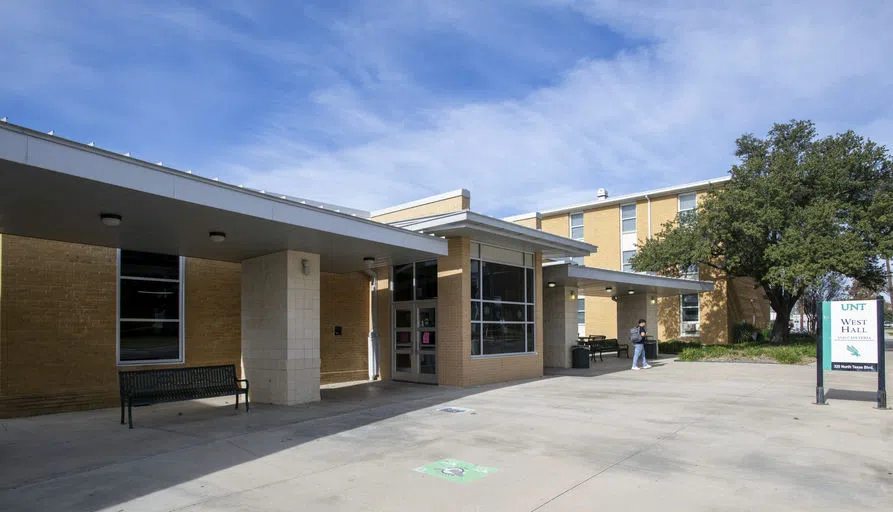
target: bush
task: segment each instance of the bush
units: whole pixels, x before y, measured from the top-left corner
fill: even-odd
[[[735,325],[733,329],[732,339],[732,343],[750,343],[756,341],[758,342],[765,338],[761,331],[751,324],[743,321],[740,323]]]
[[[688,341],[672,340],[665,342],[659,342],[659,352],[663,354],[681,354],[681,352],[687,348],[701,348],[702,346],[699,340],[693,338],[693,341]]]

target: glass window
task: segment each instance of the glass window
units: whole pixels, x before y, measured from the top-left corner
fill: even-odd
[[[471,260],[471,270],[470,274],[471,280],[471,295],[472,299],[480,299],[480,260]]]
[[[681,275],[682,279],[697,280],[699,277],[699,267],[697,264],[693,264],[682,270]]]
[[[681,296],[681,313],[683,322],[697,322],[699,319],[699,294],[686,294]]]
[[[471,310],[471,355],[478,356],[535,352],[535,319],[534,312],[536,292],[533,269],[509,264],[476,259],[472,259],[470,276],[472,293]],[[481,255],[498,254],[488,246],[481,246]],[[519,258],[519,261],[533,261],[532,258]],[[500,253],[503,260],[509,255]]]
[[[696,193],[692,193],[688,194],[683,194],[678,196],[678,201],[679,221],[684,224],[693,220],[697,214],[697,206]]]
[[[570,237],[577,240],[582,240],[584,237],[584,233],[583,226],[584,218],[583,213],[576,213],[570,215]]]
[[[393,300],[396,302],[405,301],[409,301],[413,299],[413,264],[394,267],[393,288]]]
[[[483,299],[486,300],[516,302],[525,302],[525,291],[524,287],[525,273],[524,268],[497,263],[483,261],[482,264],[482,277]]]
[[[581,298],[577,298],[577,324],[585,324],[585,299]]]
[[[629,251],[622,251],[622,271],[632,271],[632,267],[630,261],[636,254],[635,250]]]
[[[118,336],[119,363],[163,363],[178,362],[182,360],[182,346],[181,311],[182,305],[181,258],[177,256],[122,250],[120,254],[118,319],[119,323]]]
[[[393,277],[392,281],[393,293],[393,302],[433,299],[437,297],[437,259],[393,267]]]
[[[621,205],[621,213],[622,233],[636,233],[636,204]]]
[[[430,260],[422,262],[415,263],[416,296],[416,300],[423,300],[437,298],[437,260]]]

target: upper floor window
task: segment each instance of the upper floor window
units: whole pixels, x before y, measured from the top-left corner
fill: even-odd
[[[628,251],[622,251],[622,270],[625,271],[630,272],[633,270],[630,261],[636,254],[637,250],[630,250]]]
[[[636,204],[621,205],[621,221],[622,233],[636,233]]]
[[[697,215],[697,198],[696,193],[689,193],[687,194],[682,194],[678,196],[678,205],[679,219],[682,224],[690,221]]]
[[[118,363],[123,364],[155,364],[178,363],[183,361],[183,258],[177,256],[124,250],[120,250],[118,268],[119,272],[118,295]]]
[[[577,240],[584,240],[584,218],[583,213],[575,213],[570,215],[570,238]]]

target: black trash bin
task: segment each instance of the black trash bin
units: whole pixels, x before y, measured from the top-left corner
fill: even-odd
[[[658,355],[657,342],[653,340],[649,340],[644,343],[644,350],[646,359],[657,359]]]
[[[590,352],[589,347],[582,345],[577,345],[572,348],[572,368],[590,368]]]

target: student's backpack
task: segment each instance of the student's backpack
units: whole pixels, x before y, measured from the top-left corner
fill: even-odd
[[[639,327],[635,327],[630,329],[629,334],[629,338],[631,342],[636,343],[640,343],[643,341],[642,340]]]

